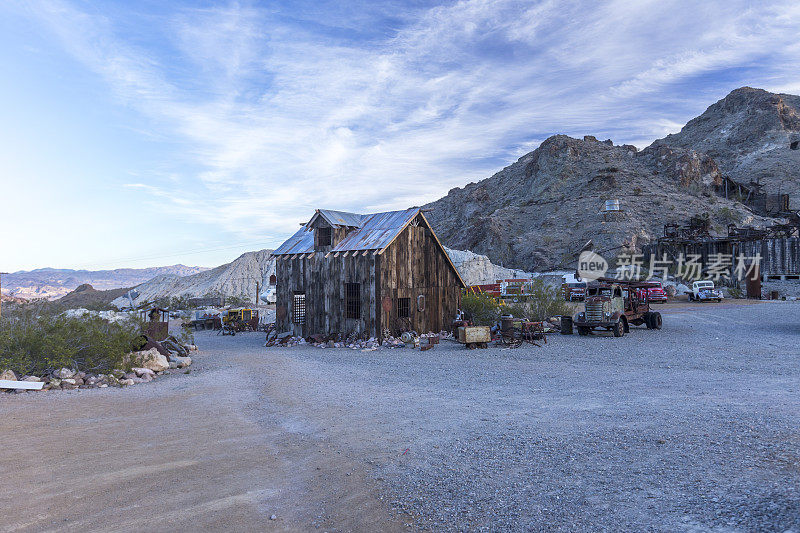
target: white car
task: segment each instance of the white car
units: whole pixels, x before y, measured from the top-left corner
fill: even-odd
[[[261,292],[260,297],[261,302],[268,304],[276,304],[276,287],[273,285],[267,287]]]
[[[705,280],[703,281],[697,281],[693,282],[691,291],[688,293],[689,301],[715,301],[720,302],[723,298],[722,292],[715,288],[714,282],[709,280]]]

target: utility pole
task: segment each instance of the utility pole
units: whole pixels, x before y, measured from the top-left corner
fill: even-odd
[[[259,304],[260,286],[260,282],[258,281],[256,281],[256,291],[255,306],[257,307]]]

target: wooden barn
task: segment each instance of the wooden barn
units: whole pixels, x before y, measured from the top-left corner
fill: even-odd
[[[395,336],[408,329],[421,333],[449,329],[460,305],[464,282],[420,209],[412,208],[406,210],[362,215],[328,210],[317,210],[310,221],[276,250],[277,300],[276,326],[279,331],[307,337],[314,335],[348,335],[354,333],[380,338],[387,332]]]

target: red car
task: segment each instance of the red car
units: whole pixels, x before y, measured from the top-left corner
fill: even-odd
[[[652,303],[665,303],[668,299],[667,295],[663,288],[661,282],[650,282],[650,286],[646,289],[639,289],[640,298],[644,298],[644,291],[647,291],[648,300]]]

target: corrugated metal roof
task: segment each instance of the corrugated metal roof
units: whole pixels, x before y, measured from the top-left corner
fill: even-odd
[[[314,232],[303,226],[302,228],[275,250],[272,255],[286,255],[312,252],[314,247]]]
[[[335,225],[355,227],[361,227],[363,219],[369,215],[364,215],[353,213],[330,210],[323,210],[321,209],[316,211],[327,220],[331,225]]]
[[[395,211],[363,215],[320,210],[319,214],[335,213],[339,215],[349,215],[339,219],[354,222],[357,216],[360,228],[351,232],[331,251],[379,250],[387,246],[419,212],[419,208],[412,208],[402,211]],[[314,233],[307,225],[297,232],[274,251],[272,255],[283,255],[309,253],[314,252]],[[338,222],[342,225],[353,225],[346,222]]]
[[[420,211],[417,207],[405,210],[371,214],[364,217],[361,228],[350,233],[332,250],[334,251],[365,250],[384,249]]]

